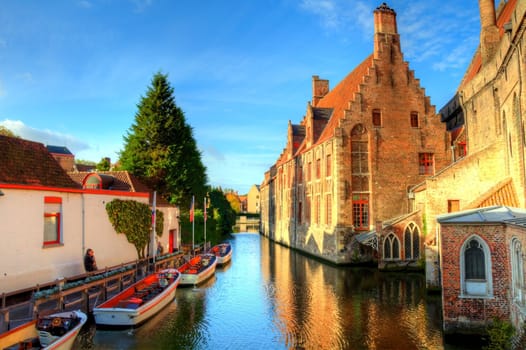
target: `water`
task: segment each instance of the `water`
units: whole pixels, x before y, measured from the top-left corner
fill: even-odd
[[[440,297],[426,294],[423,274],[400,274],[380,273],[376,269],[339,267],[327,265],[272,242],[257,234],[235,234],[230,240],[234,250],[231,264],[218,269],[214,278],[196,288],[178,288],[175,301],[153,318],[138,328],[115,331],[97,330],[92,323],[84,329],[77,339],[76,348],[85,349],[339,349],[359,350],[364,349],[431,349],[464,350],[467,346],[445,344],[441,329],[441,314]]]

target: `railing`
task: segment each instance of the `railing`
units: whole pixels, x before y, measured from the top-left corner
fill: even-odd
[[[2,294],[1,298],[0,319],[0,334],[34,319],[39,316],[59,311],[66,311],[79,309],[87,313],[91,312],[93,308],[137,281],[143,278],[150,272],[170,267],[179,268],[184,262],[183,252],[159,257],[154,261],[150,259],[144,259],[115,266],[94,272],[70,277],[18,291]]]

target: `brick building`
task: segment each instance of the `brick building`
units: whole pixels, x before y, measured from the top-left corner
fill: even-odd
[[[312,101],[307,104],[306,114],[299,124],[289,122],[286,146],[275,164],[266,173],[260,188],[261,200],[261,233],[274,240],[335,263],[363,262],[379,257],[381,266],[391,264],[417,264],[423,250],[424,231],[418,210],[414,210],[407,191],[451,162],[446,130],[419,81],[403,58],[396,20],[396,13],[384,3],[374,11],[374,31],[373,52],[331,90],[328,81],[315,76],[312,80]]]
[[[437,218],[441,226],[441,243],[442,251],[451,253],[443,255],[442,264],[444,275],[442,288],[443,292],[443,320],[446,333],[472,332],[483,333],[488,322],[494,318],[509,320],[518,330],[522,329],[526,315],[526,304],[523,249],[526,245],[526,210],[499,206],[489,207],[442,215]]]
[[[409,190],[414,199],[414,208],[422,213],[430,233],[426,242],[426,271],[428,286],[442,287],[444,326],[445,332],[461,332],[486,325],[495,316],[512,322],[518,330],[522,329],[526,316],[524,303],[522,299],[524,274],[524,237],[526,229],[523,225],[508,220],[490,223],[484,222],[484,214],[479,214],[479,221],[449,220],[455,216],[464,217],[471,212],[484,213],[493,205],[509,207],[509,213],[519,213],[526,203],[526,149],[526,138],[524,126],[525,96],[524,88],[526,55],[523,50],[526,43],[524,35],[525,27],[526,2],[518,0],[501,1],[496,9],[492,0],[479,0],[481,26],[480,45],[475,53],[455,96],[441,110],[441,116],[450,132],[454,163]],[[472,243],[486,259],[485,274],[476,281],[467,281],[463,255]],[[469,290],[478,284],[482,290]],[[452,213],[443,220],[443,213]]]

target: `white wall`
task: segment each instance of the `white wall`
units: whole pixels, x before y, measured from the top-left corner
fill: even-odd
[[[85,251],[88,247],[94,249],[99,269],[137,259],[135,247],[128,242],[124,234],[117,234],[108,219],[105,208],[106,203],[116,198],[125,200],[129,199],[148,204],[148,196],[126,195],[85,193],[19,189],[11,189],[0,186],[4,196],[0,196],[0,235],[2,242],[0,249],[0,294],[52,281],[61,277],[84,273],[83,258]],[[62,197],[62,222],[63,244],[51,247],[43,247],[43,228],[44,200],[46,196]]]

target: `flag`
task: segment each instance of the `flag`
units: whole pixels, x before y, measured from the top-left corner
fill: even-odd
[[[190,222],[193,222],[194,220],[194,196],[192,196],[192,200],[190,210]]]

